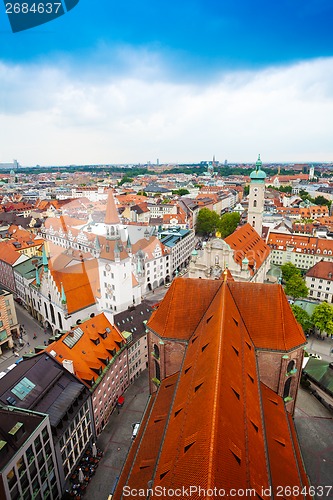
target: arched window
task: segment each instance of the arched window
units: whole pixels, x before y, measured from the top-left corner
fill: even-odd
[[[253,203],[253,207],[257,207],[257,200],[254,200]]]
[[[292,360],[288,363],[287,370],[288,374],[290,372],[294,369],[295,365],[295,362],[296,361]]]
[[[156,379],[161,380],[160,375],[160,368],[159,363],[155,360],[154,359],[155,363],[155,375]]]
[[[52,321],[53,324],[55,324],[55,318],[54,309],[52,304],[50,304],[50,309]]]
[[[285,399],[289,397],[290,389],[292,378],[293,377],[289,377],[285,383],[284,388],[283,395],[283,399]]]
[[[58,311],[58,319],[59,327],[62,331],[63,329],[62,319],[60,314]]]
[[[154,351],[154,356],[159,359],[160,355],[159,348],[155,343],[153,347]]]
[[[217,255],[215,255],[215,264],[218,265],[219,263],[219,256]]]

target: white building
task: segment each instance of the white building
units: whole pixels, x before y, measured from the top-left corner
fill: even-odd
[[[248,212],[247,222],[253,227],[260,236],[262,235],[263,210],[264,206],[264,202],[265,184],[266,174],[261,169],[262,164],[259,154],[256,164],[256,168],[250,175],[251,180],[248,199],[249,199]]]
[[[321,260],[308,270],[305,277],[305,281],[307,286],[309,290],[309,297],[323,302],[333,303],[333,262],[330,262]]]

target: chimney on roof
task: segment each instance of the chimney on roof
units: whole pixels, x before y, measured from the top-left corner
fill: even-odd
[[[65,368],[71,373],[75,375],[73,360],[70,360],[64,359],[62,362],[64,368]]]

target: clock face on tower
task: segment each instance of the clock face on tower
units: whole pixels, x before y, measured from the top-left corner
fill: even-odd
[[[108,271],[110,271],[111,268],[109,264],[106,264],[105,266],[105,270]]]
[[[255,188],[254,187],[253,192],[257,193],[258,192],[258,188]]]

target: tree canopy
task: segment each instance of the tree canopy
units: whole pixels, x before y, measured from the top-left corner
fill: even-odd
[[[314,326],[320,330],[321,332],[325,332],[329,335],[333,335],[333,306],[330,304],[324,302],[316,306],[312,315],[312,319]]]
[[[293,304],[291,307],[293,311],[295,317],[299,324],[302,326],[304,333],[308,332],[313,326],[313,323],[310,315],[303,309],[299,306]]]
[[[184,188],[181,188],[177,190],[173,190],[172,193],[173,194],[177,195],[182,196],[189,194],[190,194],[189,190]]]
[[[212,211],[207,208],[202,208],[199,212],[196,223],[196,231],[198,234],[207,235],[211,233],[215,233],[219,220],[219,216],[216,212]]]
[[[308,296],[308,289],[303,279],[300,275],[295,274],[289,278],[284,289],[286,294],[294,298],[304,298]]]
[[[300,271],[295,265],[290,262],[286,262],[288,263],[282,265],[281,267],[282,277],[283,281],[288,282],[289,279],[294,276],[301,276],[301,272]]]
[[[222,238],[225,238],[234,232],[238,225],[240,221],[240,215],[237,211],[232,213],[227,213],[221,216],[219,221],[218,224],[217,229],[220,233]]]
[[[219,216],[216,212],[212,211],[207,208],[202,208],[199,212],[196,224],[196,233],[204,235],[215,234],[216,230],[220,233],[222,238],[224,238],[233,233],[238,225],[240,220],[240,214],[237,212],[231,213],[227,213],[221,216]]]

